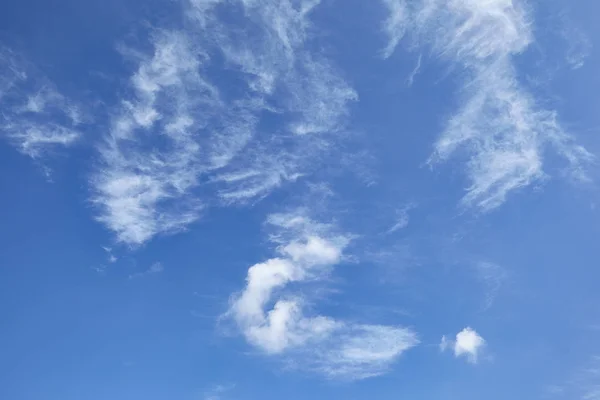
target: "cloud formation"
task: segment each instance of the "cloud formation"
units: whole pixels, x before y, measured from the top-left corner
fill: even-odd
[[[276,257],[249,267],[245,289],[233,298],[228,314],[235,322],[250,343],[268,354],[295,357],[303,367],[314,370],[333,378],[348,379],[361,379],[381,374],[406,350],[418,344],[418,339],[415,333],[404,327],[354,324],[319,315],[309,317],[304,310],[308,299],[300,292],[293,293],[285,290],[290,284],[321,280],[331,272],[331,268],[343,260],[343,251],[350,242],[350,236],[333,233],[331,226],[316,223],[301,214],[280,214],[269,217],[269,224],[280,230],[271,239],[278,244]]]
[[[446,161],[460,150],[468,154],[467,175],[471,183],[461,204],[487,211],[500,206],[510,193],[542,179],[546,176],[543,169],[544,151],[549,147],[565,159],[572,174],[578,179],[585,179],[584,167],[593,157],[582,147],[575,144],[572,138],[562,128],[555,111],[543,108],[534,95],[519,82],[514,58],[526,51],[534,39],[532,30],[533,22],[522,0],[429,0],[410,3],[398,1],[391,10],[391,20],[397,9],[409,9],[409,31],[413,40],[422,45],[428,45],[439,58],[449,63],[465,77],[461,106],[448,121],[442,134],[435,144],[430,164]],[[406,29],[402,23],[403,29],[387,30],[389,39],[386,49],[388,53],[396,48]],[[384,27],[390,27],[390,20],[385,20]],[[390,1],[385,2],[389,9]]]
[[[0,45],[0,106],[2,110],[0,117],[0,130],[15,147],[22,153],[34,159],[38,159],[57,148],[71,146],[81,138],[81,126],[84,121],[84,117],[80,107],[60,93],[55,86],[32,68],[17,54],[10,49]]]
[[[493,304],[499,292],[507,278],[507,272],[500,266],[493,263],[484,261],[476,264],[475,267],[478,278],[485,287],[485,299],[483,307],[484,311],[489,309]]]
[[[331,150],[332,135],[342,129],[348,112],[348,103],[357,99],[356,93],[338,74],[332,64],[323,56],[305,49],[310,27],[309,14],[319,1],[267,3],[244,0],[228,2],[194,0],[185,5],[185,25],[179,30],[153,30],[150,36],[150,53],[122,45],[122,54],[136,65],[129,80],[131,90],[124,95],[114,113],[109,131],[99,149],[102,160],[91,180],[94,191],[93,200],[99,211],[98,219],[115,232],[119,241],[131,245],[141,245],[158,234],[180,231],[199,218],[202,208],[214,203],[235,204],[257,201],[284,183],[294,181],[315,167],[314,161]],[[240,18],[239,29],[230,29],[220,13],[224,9]],[[212,189],[199,195],[201,182]]]
[[[456,358],[463,356],[467,357],[468,361],[474,364],[478,362],[478,357],[486,343],[486,342],[476,331],[469,327],[467,327],[457,334],[455,340],[450,340],[443,336],[440,345],[441,352],[448,349],[452,349]]]
[[[146,270],[142,272],[137,273],[129,275],[129,279],[133,279],[145,277],[151,275],[159,274],[163,272],[164,271],[164,267],[162,263],[160,262],[155,262]]]

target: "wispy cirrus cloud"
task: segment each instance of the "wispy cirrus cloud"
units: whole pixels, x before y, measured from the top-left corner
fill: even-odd
[[[544,153],[549,147],[564,158],[576,179],[585,179],[584,166],[592,159],[592,155],[574,141],[562,128],[556,112],[543,107],[533,94],[519,82],[514,58],[527,50],[533,41],[533,21],[523,0],[454,0],[448,1],[430,0],[411,3],[398,2],[396,8],[409,9],[409,30],[412,38],[421,45],[429,46],[439,58],[462,70],[465,77],[461,106],[449,120],[435,147],[430,164],[446,161],[460,150],[468,154],[467,173],[470,184],[462,201],[463,205],[487,211],[500,206],[510,193],[544,178]],[[395,49],[405,30],[404,29],[389,31],[388,49]],[[383,26],[389,26],[389,20]]]
[[[309,369],[337,379],[362,379],[384,373],[403,352],[419,343],[417,336],[412,330],[402,327],[351,323],[320,315],[309,316],[305,311],[307,299],[301,292],[288,292],[285,287],[324,279],[331,271],[334,266],[343,260],[343,251],[351,240],[351,236],[335,233],[332,226],[314,222],[301,213],[297,214],[273,215],[269,218],[269,224],[277,228],[271,239],[278,244],[276,257],[249,267],[246,287],[234,297],[227,315],[233,319],[249,343],[269,354],[292,358],[296,367]]]
[[[98,219],[115,232],[119,241],[129,244],[140,245],[158,233],[181,230],[198,218],[202,204],[190,197],[190,191],[197,186],[198,173],[202,170],[201,148],[192,135],[206,123],[203,114],[192,113],[194,108],[204,106],[213,107],[219,103],[218,92],[200,76],[199,69],[204,56],[202,52],[196,53],[188,37],[178,32],[157,32],[152,39],[154,51],[151,55],[137,56],[138,67],[130,78],[131,94],[127,99],[123,99],[111,122],[110,131],[99,149],[103,161],[91,180],[94,192],[93,200],[101,212]]]
[[[115,232],[119,242],[139,246],[158,234],[180,231],[199,218],[202,209],[212,203],[233,204],[257,201],[286,182],[294,181],[315,168],[314,161],[331,150],[332,134],[343,128],[348,111],[348,103],[357,99],[356,94],[325,57],[305,50],[310,28],[309,14],[319,1],[266,3],[244,0],[230,2],[194,0],[187,3],[184,10],[186,21],[180,30],[154,30],[150,40],[150,53],[124,48],[123,54],[137,64],[129,81],[131,90],[124,95],[113,116],[110,129],[100,149],[102,161],[91,180],[94,191],[93,201],[100,211],[98,219]],[[235,30],[222,19],[223,9],[240,19]],[[202,182],[210,187],[201,199],[198,194]],[[227,82],[238,82],[235,88]]]
[[[3,111],[0,115],[0,129],[10,142],[22,153],[36,159],[57,148],[71,146],[79,140],[82,134],[80,128],[84,121],[84,117],[80,107],[60,93],[56,87],[26,62],[20,55],[8,48],[0,45],[0,105]]]
[[[388,58],[393,54],[403,38],[411,23],[411,17],[409,7],[405,0],[382,0],[383,4],[387,7],[388,15],[383,25],[383,30],[388,38],[388,43],[382,52],[383,58]],[[419,59],[419,66],[420,64],[420,57]]]
[[[409,203],[404,206],[396,210],[396,219],[394,225],[388,229],[387,233],[390,234],[402,229],[406,228],[409,224],[410,220],[409,212],[417,206],[413,203]]]
[[[485,299],[483,307],[484,311],[489,309],[493,304],[507,278],[507,273],[504,268],[494,263],[482,261],[475,264],[475,268],[478,279],[480,280],[485,287]]]

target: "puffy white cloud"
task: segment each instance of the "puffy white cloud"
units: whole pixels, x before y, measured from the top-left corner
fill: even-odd
[[[336,322],[324,317],[308,318],[302,312],[303,301],[301,297],[282,298],[276,301],[271,310],[265,309],[276,291],[293,282],[300,282],[321,277],[328,272],[329,267],[340,262],[343,248],[348,244],[348,238],[338,235],[327,237],[316,236],[307,229],[288,243],[277,248],[282,257],[275,258],[253,265],[248,271],[246,287],[232,304],[230,312],[250,342],[270,353],[280,353],[288,348],[303,344],[309,340],[322,337],[336,328]],[[279,215],[272,218],[289,219],[288,217]],[[311,222],[307,220],[306,225],[311,226]]]
[[[365,325],[350,323],[319,315],[309,316],[303,311],[306,299],[301,292],[290,293],[284,290],[291,283],[299,283],[321,279],[327,275],[332,267],[342,261],[344,248],[348,245],[351,237],[334,233],[331,226],[314,222],[302,214],[279,214],[270,216],[269,223],[283,231],[272,236],[273,241],[280,244],[277,249],[280,256],[249,267],[245,288],[233,300],[228,314],[238,325],[248,342],[269,354],[295,358],[296,366],[320,372],[331,378],[348,379],[361,379],[381,374],[406,350],[418,344],[417,335],[409,329],[395,326]]]
[[[450,340],[443,336],[440,345],[440,350],[444,351],[448,349],[452,349],[454,353],[455,357],[466,356],[470,363],[477,363],[479,355],[486,343],[486,342],[476,331],[469,327],[467,327],[457,334],[455,340]]]

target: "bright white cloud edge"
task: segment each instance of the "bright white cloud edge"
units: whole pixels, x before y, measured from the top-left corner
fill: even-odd
[[[248,271],[246,286],[240,293],[234,296],[227,316],[233,319],[249,343],[268,354],[290,359],[298,367],[318,372],[330,378],[353,380],[361,379],[384,374],[405,351],[420,343],[415,332],[405,327],[352,323],[320,315],[308,315],[305,311],[307,300],[300,291],[292,292],[285,290],[287,285],[323,279],[330,273],[332,268],[343,260],[343,251],[350,242],[351,236],[335,233],[331,226],[314,222],[302,214],[278,214],[270,217],[269,222],[279,232],[271,238],[279,245],[277,249],[278,257],[251,266]]]
[[[454,340],[449,339],[445,336],[442,337],[440,345],[440,350],[445,351],[448,349],[452,349],[456,358],[463,356],[471,363],[476,364],[482,351],[486,344],[486,341],[473,329],[468,327],[457,333]]]

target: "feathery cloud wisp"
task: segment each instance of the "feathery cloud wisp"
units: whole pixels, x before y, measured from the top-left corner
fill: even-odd
[[[36,160],[55,148],[71,146],[81,138],[80,126],[84,120],[80,107],[60,93],[53,84],[38,73],[31,71],[26,62],[20,59],[16,53],[7,48],[0,45],[0,105],[4,111],[0,115],[0,129],[11,143],[22,153]]]
[[[326,58],[305,49],[305,43],[309,38],[309,13],[319,2],[314,1],[269,3],[237,0],[230,2],[194,0],[185,6],[186,28],[181,30],[155,30],[150,39],[152,54],[123,49],[122,53],[138,64],[130,79],[131,92],[125,95],[114,114],[110,131],[100,149],[102,160],[91,180],[94,191],[93,200],[99,211],[98,219],[115,232],[120,242],[139,246],[158,234],[180,231],[199,218],[201,210],[208,204],[219,202],[223,204],[242,203],[261,199],[286,182],[294,181],[312,169],[319,156],[331,150],[332,134],[343,128],[348,103],[358,97]],[[222,83],[222,77],[210,72],[213,58],[224,59],[226,73],[239,80],[241,93]],[[215,9],[226,6],[233,11],[243,10],[244,20],[239,29],[230,29]],[[198,197],[200,180],[213,189]],[[262,123],[264,118],[277,119],[276,129]]]
[[[440,58],[466,71],[462,105],[450,119],[435,146],[430,162],[435,163],[447,160],[460,149],[468,153],[467,174],[471,183],[462,201],[463,205],[476,207],[486,212],[501,205],[510,193],[545,177],[543,166],[544,152],[549,146],[565,159],[576,179],[585,179],[584,166],[593,157],[583,147],[576,145],[571,137],[563,130],[554,111],[543,109],[535,98],[518,80],[514,58],[525,51],[534,40],[532,29],[533,22],[522,1],[510,0],[428,0],[422,0],[409,4],[398,2],[400,8],[407,11],[410,36],[421,45],[429,45]],[[405,28],[390,34],[386,52],[393,51],[404,34]],[[390,26],[389,21],[384,21],[384,27]],[[395,15],[391,9],[390,18]],[[389,7],[390,0],[384,2]]]

